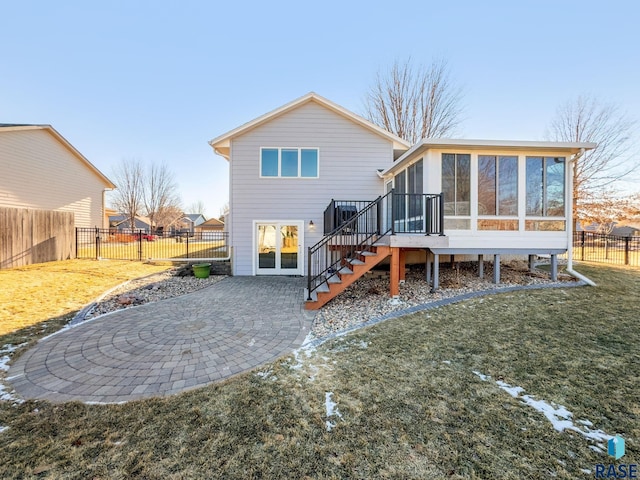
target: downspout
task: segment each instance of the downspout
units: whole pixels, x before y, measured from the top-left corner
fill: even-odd
[[[584,155],[586,149],[582,148],[579,153],[569,158],[569,170],[568,174],[571,181],[571,188],[569,189],[568,202],[568,216],[570,228],[567,228],[568,245],[567,258],[568,258],[567,263],[566,272],[571,275],[591,286],[597,286],[595,282],[583,275],[573,270],[573,232],[575,226],[573,220],[573,171],[575,167],[574,164],[578,159]]]

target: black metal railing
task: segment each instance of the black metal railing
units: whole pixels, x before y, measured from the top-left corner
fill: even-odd
[[[623,265],[640,266],[640,237],[636,236],[629,237],[617,236],[585,231],[574,232],[573,257],[577,260]]]
[[[336,275],[347,259],[357,256],[359,252],[371,251],[374,244],[385,235],[405,234],[444,235],[443,194],[415,194],[397,193],[393,190],[373,201],[331,200],[324,212],[324,238],[308,249],[308,300],[312,299],[312,293]]]
[[[307,269],[307,299],[312,300],[312,293],[328,281],[343,267],[345,262],[363,252],[371,252],[375,243],[382,237],[390,233],[390,228],[385,228],[383,218],[383,208],[385,200],[393,193],[389,193],[383,197],[379,197],[372,202],[346,201],[332,201],[325,213],[325,229],[333,226],[318,243],[308,248]],[[339,210],[348,213],[335,215],[340,206],[353,207]]]
[[[432,235],[433,234],[444,235],[444,211],[442,207],[442,194],[427,194],[395,193],[392,189],[392,194],[387,200],[387,206],[386,210],[388,218],[388,222],[393,234],[404,233]]]
[[[158,260],[225,259],[229,257],[228,232],[211,232],[181,233],[160,235],[148,233],[144,230],[128,230],[89,228],[76,228],[76,258],[127,260]]]

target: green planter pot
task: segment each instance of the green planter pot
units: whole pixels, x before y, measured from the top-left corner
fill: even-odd
[[[210,270],[211,264],[209,263],[204,263],[200,264],[195,264],[192,266],[194,274],[196,278],[208,278],[210,275]]]

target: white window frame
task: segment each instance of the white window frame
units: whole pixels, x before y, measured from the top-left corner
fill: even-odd
[[[270,179],[317,179],[320,175],[320,149],[317,147],[260,147],[259,164],[259,178]],[[282,150],[297,150],[298,154],[298,176],[282,176]],[[264,176],[262,173],[262,166],[263,150],[278,150],[278,176]],[[316,176],[302,176],[302,150],[315,150],[317,154],[317,167]]]

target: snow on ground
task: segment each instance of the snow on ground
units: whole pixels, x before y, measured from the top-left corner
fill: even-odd
[[[8,363],[11,359],[11,354],[18,349],[26,345],[28,343],[23,343],[18,345],[6,344],[0,348],[0,374],[8,372],[9,367]],[[23,403],[23,401],[15,396],[15,391],[7,386],[0,382],[0,401],[6,401],[15,403]]]
[[[0,433],[1,433],[8,429],[10,427],[0,425]]]
[[[592,429],[593,423],[585,419],[578,420],[574,422],[572,413],[566,407],[547,402],[543,400],[538,400],[530,395],[524,395],[525,390],[521,387],[517,386],[512,386],[502,381],[496,381],[498,387],[510,394],[513,397],[520,400],[523,404],[528,405],[544,415],[558,432],[562,432],[565,430],[573,431],[580,434],[589,441],[596,443],[596,446],[589,446],[595,451],[601,451],[605,444],[612,436],[599,429]],[[487,382],[491,377],[476,371],[472,372],[482,380]],[[576,425],[577,422],[581,426]]]
[[[336,417],[342,419],[342,415],[337,408],[337,404],[331,398],[334,392],[325,392],[325,403],[326,415],[327,419],[325,423],[327,431],[331,431],[336,425],[336,423],[330,420],[330,417]]]

